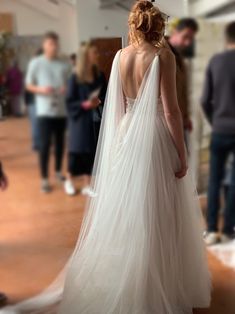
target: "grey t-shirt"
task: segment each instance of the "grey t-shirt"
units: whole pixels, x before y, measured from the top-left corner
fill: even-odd
[[[29,65],[26,77],[26,85],[33,84],[42,87],[52,87],[56,90],[67,85],[67,81],[69,73],[67,65],[58,59],[52,60],[48,59],[43,55],[32,59]],[[54,117],[54,118],[66,116],[65,101],[65,96],[61,95],[56,91],[52,96],[46,96],[38,94],[35,95],[36,103],[36,113],[38,117]]]

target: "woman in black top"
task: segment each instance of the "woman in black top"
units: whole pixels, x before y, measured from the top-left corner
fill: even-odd
[[[72,179],[77,176],[83,176],[84,180],[84,185],[82,191],[83,194],[89,194],[89,183],[93,165],[96,149],[99,134],[99,130],[102,116],[102,112],[107,86],[106,80],[104,74],[98,68],[99,55],[97,47],[91,42],[89,43],[84,43],[81,47],[78,56],[77,68],[76,72],[72,74],[68,84],[67,99],[68,123],[68,132],[69,136],[68,143],[68,150],[69,154],[68,159],[68,177],[65,183],[65,190],[67,194],[72,195],[76,194],[76,190]]]

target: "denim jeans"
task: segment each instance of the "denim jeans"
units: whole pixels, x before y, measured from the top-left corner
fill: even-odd
[[[218,231],[218,215],[220,207],[220,193],[223,179],[224,179],[226,163],[231,152],[233,155],[235,157],[235,134],[218,134],[214,133],[212,136],[210,151],[211,151],[210,167],[210,171],[208,193],[208,216],[207,214],[208,231],[213,232]],[[232,169],[231,183],[226,201],[224,215],[224,222],[223,233],[229,235],[234,235],[235,217],[235,159],[234,157],[233,162]]]

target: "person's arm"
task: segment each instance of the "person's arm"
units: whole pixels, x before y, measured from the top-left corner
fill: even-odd
[[[0,161],[0,188],[1,190],[5,190],[6,189],[8,185],[8,181],[7,177],[4,172],[3,169],[2,163]]]
[[[185,176],[187,172],[187,160],[184,140],[183,127],[182,117],[177,98],[176,81],[176,65],[175,58],[172,52],[167,49],[163,49],[161,55],[161,78],[160,85],[161,95],[163,103],[164,113],[168,128],[172,138],[177,150],[181,163],[181,168],[176,173],[176,177],[181,178]]]
[[[37,60],[32,60],[29,64],[26,76],[26,80],[25,82],[26,86],[26,90],[34,94],[39,94],[47,96],[53,95],[52,94],[54,90],[52,87],[48,86],[43,87],[37,85],[37,79],[38,67]]]
[[[201,101],[202,107],[207,119],[210,123],[212,122],[213,110],[213,84],[211,68],[211,63],[210,63],[206,71],[205,81],[204,86],[203,93]]]

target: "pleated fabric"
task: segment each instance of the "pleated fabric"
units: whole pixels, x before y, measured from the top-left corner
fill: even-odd
[[[124,99],[119,69],[120,59],[119,51],[114,60],[105,105],[104,113],[92,181],[93,196],[89,199],[77,246],[68,264],[58,280],[46,291],[39,296],[12,307],[5,308],[0,314],[15,313],[103,314],[191,314],[192,308],[209,307],[211,285],[203,239],[202,218],[197,195],[190,173],[184,178],[180,180],[175,177],[175,173],[179,166],[179,158],[166,124],[162,104],[159,96],[160,58],[157,54],[145,74],[136,100]]]

